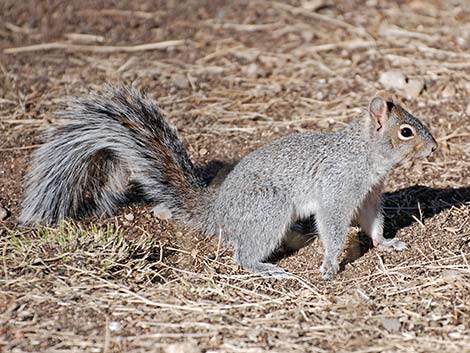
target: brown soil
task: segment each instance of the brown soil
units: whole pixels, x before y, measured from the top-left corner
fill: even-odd
[[[344,1],[149,1],[23,1],[3,0],[0,4],[0,204],[12,214],[0,224],[0,350],[7,352],[265,352],[470,352],[470,93],[470,10],[466,1]],[[400,253],[371,249],[368,241],[353,228],[343,258],[343,269],[333,282],[320,280],[321,245],[317,241],[278,263],[300,278],[281,281],[251,276],[234,264],[230,249],[168,221],[157,221],[147,206],[132,206],[118,212],[117,217],[65,223],[55,228],[25,228],[16,223],[25,175],[35,146],[41,142],[40,132],[49,125],[62,98],[102,87],[106,81],[134,83],[157,99],[169,118],[178,126],[194,160],[202,164],[212,160],[235,161],[265,143],[293,131],[338,129],[358,113],[376,91],[384,88],[379,81],[381,72],[400,71],[410,79],[422,80],[425,88],[410,101],[403,92],[394,92],[407,108],[428,124],[441,145],[431,159],[406,163],[389,176],[385,202],[387,236],[406,240],[410,249]],[[175,40],[164,48],[146,50],[138,45]]]

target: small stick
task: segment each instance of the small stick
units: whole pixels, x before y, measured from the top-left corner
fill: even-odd
[[[0,115],[0,122],[6,124],[43,124],[44,122],[43,120],[37,119],[6,119],[4,120]]]
[[[24,150],[33,149],[39,146],[40,145],[31,145],[27,146],[22,146],[18,147],[4,148],[0,149],[0,152],[14,151],[17,150]]]
[[[217,261],[219,257],[219,254],[221,246],[222,238],[222,233],[220,229],[219,231],[218,240],[216,254],[214,261]]]
[[[106,316],[105,321],[105,331],[103,347],[103,351],[104,353],[108,353],[109,352],[110,342],[110,329],[109,327],[110,321],[108,316]]]
[[[110,16],[127,17],[135,17],[147,19],[153,19],[159,17],[157,16],[162,14],[157,12],[134,11],[115,9],[104,9],[100,10],[91,9],[81,10],[77,14],[89,16],[87,15],[96,16],[97,12],[102,15]]]
[[[9,279],[7,266],[6,261],[6,256],[7,244],[6,241],[3,247],[2,257],[3,263],[4,276],[5,280],[7,280]],[[3,229],[1,233],[0,231],[0,235],[3,235]]]
[[[425,228],[425,226],[421,220],[419,219],[414,215],[412,215],[412,217],[419,225],[420,223],[421,228]]]
[[[236,31],[249,32],[273,30],[278,28],[282,25],[278,23],[256,24],[249,24],[227,23],[219,23],[213,20],[209,20],[205,22],[208,25],[215,28],[220,28],[236,30]]]
[[[57,42],[45,43],[35,45],[3,49],[5,54],[15,54],[27,52],[40,51],[63,49],[69,51],[93,52],[98,53],[132,52],[155,50],[164,50],[168,48],[185,44],[186,40],[169,40],[171,41],[166,41],[130,46],[109,46],[87,45],[81,45]]]
[[[378,257],[380,267],[383,273],[387,276],[391,283],[396,289],[397,287],[385,265],[380,255],[376,253],[377,259]]]
[[[77,33],[68,33],[64,36],[68,39],[74,41],[93,43],[100,43],[104,42],[105,38],[102,36],[89,34]]]
[[[305,53],[311,53],[327,51],[336,50],[334,49],[342,48],[350,50],[365,48],[369,48],[375,45],[375,41],[354,40],[345,41],[341,42],[331,43],[316,45],[306,47],[302,47],[296,50],[295,50],[294,54]]]
[[[458,52],[454,51],[439,49],[430,47],[423,45],[421,45],[416,48],[420,51],[428,53],[445,55],[451,57],[457,57],[470,58],[470,54],[462,52]]]

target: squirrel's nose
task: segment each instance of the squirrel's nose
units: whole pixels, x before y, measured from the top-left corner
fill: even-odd
[[[431,136],[431,140],[432,144],[431,153],[435,151],[438,147],[438,144],[435,138]]]
[[[433,139],[433,145],[431,149],[432,153],[433,152],[438,148],[438,144],[436,140]]]

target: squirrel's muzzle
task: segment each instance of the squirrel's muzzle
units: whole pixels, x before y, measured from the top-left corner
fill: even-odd
[[[438,148],[438,144],[434,137],[429,133],[429,134],[426,139],[425,144],[422,148],[421,151],[417,151],[418,157],[428,157]]]

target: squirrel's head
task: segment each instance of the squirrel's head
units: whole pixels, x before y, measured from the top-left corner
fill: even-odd
[[[380,92],[370,101],[369,108],[369,113],[374,129],[373,134],[382,142],[386,145],[385,150],[390,157],[397,162],[414,157],[420,158],[429,156],[438,146],[437,142],[429,131],[420,120],[416,118],[399,105],[394,103],[391,95],[386,92]]]

